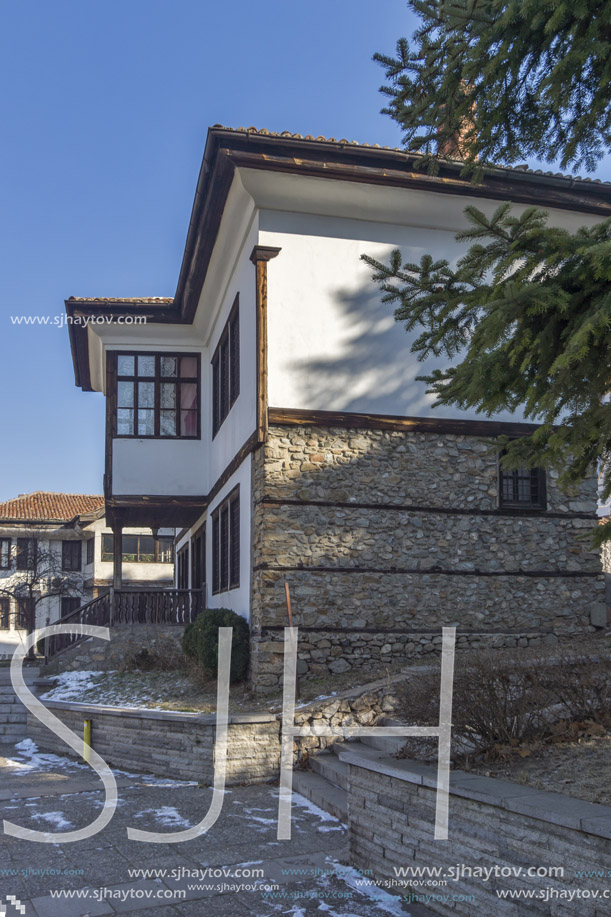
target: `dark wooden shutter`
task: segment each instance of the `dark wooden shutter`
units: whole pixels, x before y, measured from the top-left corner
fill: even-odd
[[[232,499],[230,503],[230,587],[235,588],[239,586],[240,578],[240,503],[239,492]]]
[[[239,336],[239,309],[236,305],[230,323],[230,404],[233,405],[239,395],[240,385],[240,359]]]
[[[219,516],[218,512],[214,514],[212,522],[212,536],[213,540],[212,549],[212,561],[213,569],[212,573],[213,577],[212,588],[214,594],[220,592],[220,558],[219,541],[220,527]]]
[[[220,583],[219,585],[220,591],[226,591],[229,584],[229,507],[225,502],[220,509]]]

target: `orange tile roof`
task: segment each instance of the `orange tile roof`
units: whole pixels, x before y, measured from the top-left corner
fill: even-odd
[[[75,516],[92,512],[104,506],[104,497],[100,495],[86,495],[36,491],[30,494],[24,494],[0,504],[0,520],[29,521],[27,522],[68,521],[72,520]]]

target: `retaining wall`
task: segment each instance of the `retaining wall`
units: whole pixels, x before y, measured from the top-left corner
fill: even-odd
[[[451,775],[448,840],[434,840],[436,768],[411,761],[386,758],[373,761],[347,749],[339,758],[349,765],[348,790],[349,830],[351,862],[360,869],[371,869],[377,878],[397,880],[396,867],[455,870],[444,886],[422,884],[423,873],[413,891],[428,898],[420,899],[432,913],[471,916],[475,914],[516,915],[531,913],[561,917],[601,917],[610,913],[611,893],[607,876],[611,874],[611,808],[505,781],[454,771]],[[534,892],[538,897],[511,901],[496,895],[499,890]],[[526,871],[543,867],[564,868],[564,876],[528,875]],[[576,878],[575,871],[599,870],[604,877]],[[487,882],[482,874],[469,875],[469,869],[493,869]],[[408,895],[409,888],[399,889],[395,883],[394,890]]]

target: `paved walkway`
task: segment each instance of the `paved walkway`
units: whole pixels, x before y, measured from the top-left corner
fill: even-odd
[[[299,796],[295,798],[291,841],[276,840],[277,788],[271,785],[232,788],[226,792],[221,816],[209,833],[182,844],[145,844],[127,840],[126,826],[158,831],[175,831],[197,823],[208,810],[212,792],[205,787],[116,771],[120,804],[111,823],[95,837],[71,844],[39,844],[0,834],[0,914],[6,904],[6,917],[78,917],[117,913],[159,917],[206,915],[212,917],[274,917],[281,914],[303,917],[316,913],[328,917],[371,917],[385,913],[399,917],[422,915],[423,911],[376,887],[346,865],[346,828]],[[85,826],[99,814],[105,796],[99,780],[90,767],[53,755],[42,755],[28,742],[16,747],[0,746],[0,816],[21,826],[50,831],[64,831]],[[81,893],[79,897],[53,896],[56,891]],[[226,869],[227,875],[204,873],[205,869]]]

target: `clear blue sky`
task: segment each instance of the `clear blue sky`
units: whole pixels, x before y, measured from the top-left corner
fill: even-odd
[[[0,500],[38,489],[77,492],[102,492],[104,416],[102,395],[83,393],[75,387],[66,328],[13,326],[11,315],[61,315],[68,295],[114,296],[174,295],[199,166],[208,125],[250,126],[400,145],[400,130],[388,117],[380,115],[382,70],[370,60],[374,51],[392,51],[397,38],[414,30],[404,0],[311,0],[307,4],[270,0],[262,5],[243,0],[215,4],[204,0],[38,0],[0,1],[0,56],[1,96],[0,195],[1,297],[0,374],[2,447],[0,451]],[[596,177],[611,179],[611,163],[602,165]]]

